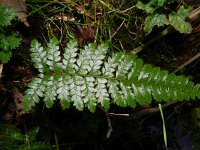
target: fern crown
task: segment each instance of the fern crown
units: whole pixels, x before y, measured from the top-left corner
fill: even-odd
[[[137,104],[151,103],[154,98],[157,102],[175,100],[186,100],[200,98],[200,84],[193,85],[195,84],[187,78],[182,76],[177,76],[174,74],[170,74],[166,71],[162,70],[158,67],[152,67],[150,64],[144,65],[142,60],[133,55],[127,55],[123,53],[116,53],[111,56],[107,54],[109,49],[108,44],[104,43],[99,45],[92,43],[82,49],[78,49],[77,41],[76,39],[72,39],[65,48],[63,54],[59,49],[57,38],[52,38],[45,48],[36,40],[33,40],[30,48],[32,60],[35,68],[39,71],[39,75],[30,82],[24,96],[24,110],[28,111],[42,98],[47,108],[51,108],[56,100],[59,100],[63,109],[69,108],[71,103],[80,111],[86,106],[93,113],[98,104],[107,110],[110,106],[110,103],[115,103],[121,107],[125,107],[129,106],[134,108]]]

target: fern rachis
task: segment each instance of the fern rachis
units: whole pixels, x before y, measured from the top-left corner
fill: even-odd
[[[42,97],[46,107],[51,108],[53,105],[55,100],[59,100],[63,109],[69,108],[71,103],[79,110],[83,110],[85,106],[92,112],[94,112],[97,104],[100,104],[104,109],[109,109],[111,101],[120,106],[125,107],[129,106],[134,108],[137,104],[151,103],[152,99],[154,99],[159,102],[163,100],[167,102],[171,100],[186,100],[200,98],[200,84],[193,85],[195,84],[187,78],[182,76],[177,76],[174,74],[168,74],[168,72],[157,67],[152,67],[150,64],[144,65],[142,60],[132,55],[127,55],[123,53],[116,53],[111,56],[106,55],[109,48],[107,43],[96,46],[98,45],[92,43],[82,49],[78,48],[76,39],[71,40],[67,45],[62,57],[59,48],[57,38],[52,38],[46,47],[42,47],[41,44],[34,40],[31,45],[31,57],[35,67],[38,69],[39,73],[38,77],[33,79],[28,86],[29,88],[25,91],[24,102],[24,107],[25,111],[29,111]]]

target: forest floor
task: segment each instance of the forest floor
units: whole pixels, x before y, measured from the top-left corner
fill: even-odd
[[[133,27],[128,24],[132,21],[126,23],[128,17],[120,12],[112,14],[112,10],[102,9],[95,7],[91,8],[91,1],[83,0],[84,8],[88,10],[88,13],[84,14],[79,13],[83,7],[79,2],[71,4],[72,8],[68,13],[73,13],[74,18],[66,18],[70,16],[62,16],[65,12],[60,10],[62,5],[61,3],[39,2],[38,3],[30,2],[26,3],[26,12],[28,15],[25,22],[18,22],[13,27],[15,31],[18,31],[22,41],[20,47],[15,50],[11,59],[7,64],[4,64],[0,81],[0,148],[1,150],[1,143],[5,149],[21,149],[29,147],[31,149],[79,150],[80,149],[103,150],[121,149],[128,150],[134,149],[139,150],[153,149],[156,150],[165,150],[164,145],[162,125],[162,121],[159,110],[155,104],[140,106],[133,110],[129,108],[120,108],[114,105],[108,112],[119,115],[108,115],[108,113],[98,108],[94,114],[86,110],[80,112],[73,108],[62,110],[56,105],[51,109],[45,109],[42,103],[40,103],[28,113],[23,113],[23,93],[27,85],[38,73],[32,64],[29,51],[31,40],[37,39],[45,44],[52,35],[59,36],[64,45],[67,42],[68,34],[74,32],[74,36],[78,38],[79,44],[83,45],[96,40],[96,28],[92,21],[96,19],[105,23],[112,24],[109,29],[99,25],[98,27],[101,32],[97,39],[100,41],[110,39],[110,31],[113,43],[112,50],[117,51],[120,49],[128,53],[134,48],[133,43],[138,46],[159,35],[165,28],[155,28],[152,33],[144,37],[144,33],[141,31],[142,25],[132,23]],[[200,83],[200,70],[199,63],[200,59],[197,59],[181,69],[178,68],[191,59],[200,52],[200,31],[199,24],[195,26],[190,34],[181,34],[175,31],[153,42],[137,54],[145,62],[177,74],[182,74],[191,78],[196,83]],[[172,103],[163,108],[167,133],[169,150],[192,150],[195,143],[200,137],[194,125],[199,123],[194,118],[195,108],[199,108],[199,101],[181,102]],[[15,137],[15,139],[8,138],[4,145],[1,141],[6,137]],[[90,12],[94,9],[99,9],[96,16]],[[127,0],[127,8],[130,8],[131,2]],[[33,131],[34,136],[29,135],[29,131]],[[102,15],[105,10],[109,15]],[[194,8],[200,5],[195,3]],[[139,22],[142,18],[138,18]],[[16,132],[16,136],[12,134]]]

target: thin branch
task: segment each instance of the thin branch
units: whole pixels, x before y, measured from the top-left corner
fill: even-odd
[[[3,65],[4,64],[0,64],[0,79],[2,75]]]
[[[135,55],[136,54],[143,50],[143,49],[151,44],[161,38],[168,34],[173,32],[175,30],[171,27],[169,27],[163,31],[157,35],[157,36],[146,43],[141,45],[141,46],[138,47],[131,51],[130,52],[130,53]]]
[[[172,72],[175,73],[176,73],[186,66],[193,62],[195,60],[200,57],[200,52],[193,57],[187,61],[182,65],[179,67],[174,71]]]
[[[113,113],[109,113],[110,116],[120,116],[129,117],[129,114],[119,114]]]
[[[115,32],[114,34],[113,32],[112,38],[113,38],[122,26],[124,24],[125,20],[123,20],[123,21],[120,25]]]
[[[154,108],[144,109],[140,111],[138,111],[132,114],[130,114],[130,116],[124,119],[130,120],[133,120],[145,117],[147,115],[151,115],[149,114],[155,113],[159,111],[159,108],[157,107]],[[176,102],[171,102],[167,103],[162,105],[163,109],[164,108],[172,105]]]
[[[106,110],[105,112],[106,116],[108,125],[108,130],[107,131],[106,138],[110,138],[111,133],[113,132],[113,128],[111,122],[109,114]]]

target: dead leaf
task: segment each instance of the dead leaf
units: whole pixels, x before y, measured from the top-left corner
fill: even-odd
[[[17,10],[18,17],[18,21],[19,20],[24,23],[28,28],[29,24],[26,18],[26,14],[27,10],[25,0],[0,0],[0,3],[2,3],[12,7],[13,8]]]
[[[16,115],[15,109],[16,111],[15,105],[13,101],[12,102],[9,96],[10,94],[9,92],[6,94],[7,96],[8,97],[1,99],[0,104],[0,119],[1,119],[7,123],[12,123],[15,119],[15,113]]]
[[[78,39],[80,45],[82,45],[83,41],[85,41],[89,42],[93,40],[94,40],[94,30],[92,26],[90,25],[83,25],[85,26],[76,25],[77,31],[76,29],[77,33]]]
[[[92,1],[90,0],[82,0],[82,3],[85,4],[83,5],[87,7],[91,5]]]
[[[15,87],[12,91],[14,99],[14,101],[16,108],[16,116],[19,117],[24,114],[23,107],[23,94],[19,92],[19,90]]]
[[[7,123],[11,123],[13,120],[13,115],[15,115],[11,112],[8,111],[4,113],[2,117],[3,120]]]

